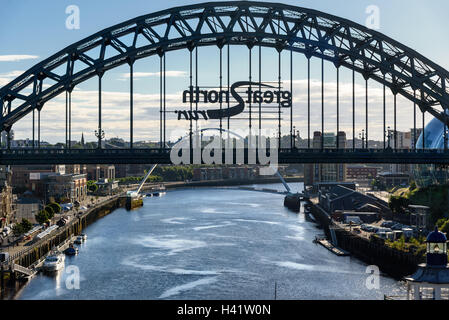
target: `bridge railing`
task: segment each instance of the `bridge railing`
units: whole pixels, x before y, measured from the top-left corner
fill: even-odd
[[[69,154],[78,155],[84,155],[109,154],[114,155],[134,153],[135,154],[167,154],[171,152],[171,148],[154,148],[112,149],[61,149],[44,147],[46,148],[37,148],[21,147],[23,148],[0,149],[0,154],[5,155],[59,155],[57,154],[65,155]],[[439,149],[391,149],[375,148],[365,149],[339,148],[341,149],[333,148],[280,148],[279,153],[349,153],[384,153],[407,154],[438,154],[449,153],[449,150]]]

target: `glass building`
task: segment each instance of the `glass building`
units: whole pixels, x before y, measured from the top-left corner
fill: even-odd
[[[413,168],[413,173],[416,184],[420,187],[425,187],[431,185],[440,185],[449,183],[449,169],[443,166],[439,166],[430,164],[428,165],[415,165]],[[436,118],[435,118],[425,127],[424,134],[425,141],[423,143],[423,134],[421,134],[417,142],[416,148],[422,150],[424,146],[427,149],[444,149],[444,124]]]

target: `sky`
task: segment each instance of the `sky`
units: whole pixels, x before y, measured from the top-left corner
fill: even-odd
[[[4,85],[34,65],[67,46],[103,29],[138,16],[173,7],[197,3],[193,1],[158,1],[138,0],[118,1],[14,0],[3,0],[0,21],[0,86]],[[368,16],[367,7],[374,5],[379,6],[380,32],[412,48],[448,70],[449,62],[445,54],[449,51],[448,31],[449,27],[449,2],[445,0],[419,1],[389,0],[327,0],[297,1],[285,0],[281,3],[314,9],[345,18],[364,25]],[[134,135],[136,140],[157,140],[159,132],[159,58],[151,57],[135,62],[135,114]],[[127,66],[121,66],[106,73],[103,79],[103,127],[107,138],[119,136],[129,140],[129,70]],[[72,140],[79,140],[83,132],[87,141],[95,141],[94,131],[97,127],[97,79],[91,79],[76,87],[73,93]],[[188,88],[189,78],[188,52],[184,51],[167,54],[167,109],[187,108],[187,105],[181,106],[182,91]],[[64,98],[62,94],[46,104],[41,114],[42,139],[53,143],[65,140]],[[299,54],[294,57],[294,122],[302,137],[306,136],[306,87],[305,58]],[[201,48],[198,53],[199,63],[200,85],[218,85],[218,50],[214,48]],[[383,128],[381,113],[382,103],[382,89],[378,84],[370,83],[370,137],[381,140]],[[335,93],[335,69],[326,63],[325,75],[326,91],[326,130],[332,131],[336,128]],[[341,88],[342,128],[352,137],[351,100],[350,70],[341,70]],[[248,79],[248,49],[233,47],[231,51],[231,82]],[[264,62],[263,81],[277,81],[277,54],[272,49],[263,49],[262,58]],[[398,103],[398,130],[408,130],[413,126],[412,103],[400,97]],[[312,109],[321,109],[320,61],[314,59],[312,63]],[[357,81],[357,136],[364,126],[364,83],[359,75]],[[72,30],[66,29],[66,8],[71,5],[77,5],[80,11],[80,29]],[[31,138],[31,116],[27,116],[18,122],[14,128],[16,139]],[[289,88],[289,57],[286,52],[282,57],[282,71],[283,85]],[[166,130],[177,129],[187,130],[188,122],[177,121],[175,116],[170,113]],[[312,115],[312,131],[321,129],[320,112]],[[388,111],[392,109],[392,96],[388,91],[387,104]],[[266,120],[267,127],[275,128],[275,121]],[[283,125],[288,126],[287,113],[283,118]],[[202,127],[214,125],[209,123],[201,123]],[[386,121],[392,126],[391,115]],[[252,58],[257,61],[255,52]],[[248,123],[241,120],[240,125]],[[431,116],[426,116],[427,123]]]

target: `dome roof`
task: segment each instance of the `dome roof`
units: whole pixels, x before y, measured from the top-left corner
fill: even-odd
[[[447,242],[447,238],[446,237],[443,233],[439,232],[437,226],[434,231],[430,233],[429,234],[426,241],[428,242],[437,243],[443,243]]]

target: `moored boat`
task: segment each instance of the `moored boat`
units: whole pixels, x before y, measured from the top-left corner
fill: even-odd
[[[55,272],[60,270],[63,269],[64,265],[65,257],[61,252],[55,251],[56,252],[52,252],[49,256],[47,256],[42,266],[43,271],[51,272]]]
[[[85,241],[84,240],[83,236],[79,235],[81,236],[77,236],[74,242],[76,244],[81,244]]]
[[[69,248],[67,248],[64,252],[65,254],[71,256],[77,255],[79,253],[79,249],[77,248],[72,244],[71,245],[70,243]]]

